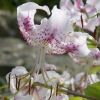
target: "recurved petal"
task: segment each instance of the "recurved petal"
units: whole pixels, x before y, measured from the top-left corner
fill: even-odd
[[[60,0],[60,8],[65,10],[69,10],[72,9],[73,5],[74,4],[70,1],[72,0]]]
[[[36,30],[36,25],[34,23],[34,16],[36,12],[37,9],[40,9],[46,11],[49,15],[50,13],[49,8],[46,6],[40,6],[37,4],[33,2],[29,2],[24,4],[23,4],[19,6],[18,5],[17,12],[17,18],[19,26],[19,28],[22,33],[24,37],[27,41],[29,43],[33,43],[31,42],[35,41],[33,37],[35,36],[37,31]],[[34,43],[35,45],[35,42]]]
[[[54,8],[52,10],[52,14],[50,18],[49,19],[49,23],[51,30],[55,31],[54,30],[57,32],[53,33],[57,36],[63,38],[61,37],[66,37],[64,35],[69,33],[70,32],[74,31],[73,30],[72,25],[70,21],[70,17],[68,16],[67,15],[66,11],[65,11],[61,9],[58,9],[55,5]]]
[[[17,7],[17,11],[18,13],[32,11],[38,9],[39,9],[43,10],[47,12],[47,14],[50,14],[50,11],[48,7],[46,6],[40,6],[37,4],[33,2],[29,2],[25,3]]]
[[[46,18],[41,21],[41,25],[39,25],[36,27],[37,31],[35,36],[34,34],[34,38],[35,40],[40,42],[40,41],[45,44],[47,43],[48,44],[53,44],[54,39],[55,40],[59,40],[59,41],[65,38],[65,34],[69,34],[68,33],[73,31],[72,25],[69,18],[66,13],[66,11],[59,9],[55,6],[54,7],[52,10],[52,13],[49,19],[46,19]]]
[[[27,74],[28,73],[26,69],[25,68],[21,66],[18,66],[14,68],[14,70],[13,68],[11,72],[6,75],[7,84],[8,83],[10,83],[10,89],[13,94],[17,92],[16,85],[16,77]]]
[[[100,13],[100,0],[92,0],[92,3],[91,0],[87,0],[87,4],[89,4],[96,8],[98,12],[99,11]]]

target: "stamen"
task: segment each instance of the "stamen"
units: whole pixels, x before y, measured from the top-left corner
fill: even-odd
[[[30,78],[29,85],[29,90],[28,91],[30,95],[31,93],[31,80]]]
[[[81,16],[81,20],[82,30],[84,28],[83,19],[82,14]]]
[[[50,100],[50,99],[52,95],[52,93],[53,87],[51,85],[51,90],[50,95],[48,99],[49,100]]]
[[[8,80],[8,88],[10,88],[10,83],[11,77],[11,73],[9,73]]]
[[[21,78],[20,80],[19,78],[18,83],[18,91],[20,88]]]
[[[16,88],[18,91],[18,78],[15,74],[16,78]]]
[[[97,27],[95,27],[95,29],[93,33],[94,40],[95,38],[97,41],[97,36],[96,38],[97,32]]]
[[[59,85],[59,83],[57,83],[56,92],[56,97],[58,95]]]

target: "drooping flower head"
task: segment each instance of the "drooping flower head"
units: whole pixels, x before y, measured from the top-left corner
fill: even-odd
[[[17,17],[20,30],[22,33],[24,37],[27,41],[30,44],[34,46],[37,45],[41,45],[43,46],[48,44],[52,42],[52,40],[58,39],[62,40],[60,39],[64,38],[64,34],[63,34],[65,30],[65,28],[67,29],[66,33],[70,32],[71,30],[72,32],[72,26],[68,23],[71,23],[67,20],[69,20],[67,16],[66,12],[60,9],[58,9],[55,5],[53,9],[52,8],[52,13],[50,18],[48,19],[46,18],[42,19],[41,24],[39,25],[35,24],[34,21],[34,17],[37,10],[38,9],[40,9],[46,11],[50,16],[50,12],[48,7],[46,6],[40,6],[35,3],[31,2],[27,2],[29,3],[26,3],[22,5],[20,5],[17,9]]]

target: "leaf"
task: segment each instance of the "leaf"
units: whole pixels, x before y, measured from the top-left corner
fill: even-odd
[[[89,74],[95,74],[99,72],[100,72],[100,65],[98,66],[94,66],[89,69]]]
[[[70,97],[70,99],[68,100],[86,100],[80,97]]]
[[[97,83],[89,85],[85,90],[85,94],[88,96],[95,98],[98,100],[100,100],[100,82],[97,82]]]
[[[97,43],[95,41],[88,39],[87,42],[88,47],[91,48],[96,48],[97,47]]]

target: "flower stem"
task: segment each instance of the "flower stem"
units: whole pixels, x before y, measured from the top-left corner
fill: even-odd
[[[78,93],[74,91],[69,90],[63,87],[64,86],[59,86],[58,91],[60,93],[62,93],[68,95],[68,94],[72,95],[77,96],[88,99],[89,100],[98,100],[96,98],[88,96]],[[37,82],[34,82],[33,84],[33,88],[35,86],[39,86],[44,88],[51,89],[51,85],[50,87],[49,85]]]
[[[37,56],[37,63],[35,73],[39,74],[40,70],[41,72],[41,73],[46,84],[47,84],[45,76],[45,48],[40,46],[39,49]]]

